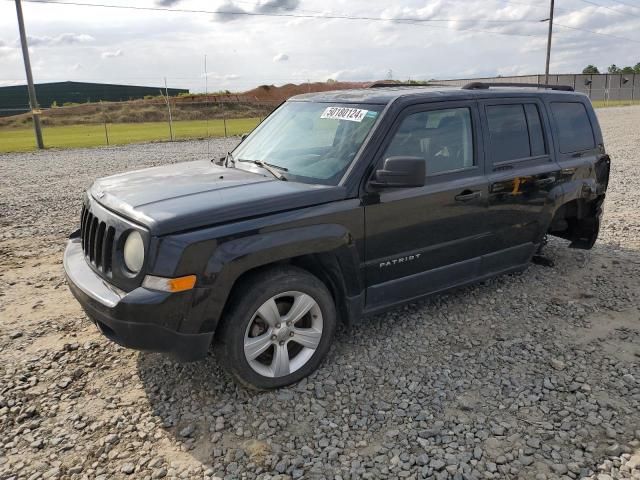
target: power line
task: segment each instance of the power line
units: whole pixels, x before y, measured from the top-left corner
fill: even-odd
[[[538,20],[529,20],[523,19],[517,20],[449,19],[427,19],[404,17],[406,18],[387,18],[331,14],[313,15],[290,13],[273,13],[259,12],[189,9],[184,9],[161,7],[144,7],[129,5],[122,5],[86,3],[68,0],[24,0],[25,2],[36,3],[106,8],[146,11],[175,12],[180,13],[217,14],[245,16],[297,18],[312,19],[336,19],[341,20],[364,21],[392,22],[407,25],[422,25],[431,22],[471,21],[476,22],[507,23],[538,23]],[[481,33],[511,36],[519,36],[532,37],[537,35],[466,28],[460,28],[430,25],[428,27],[459,31],[467,31]],[[640,41],[619,36],[555,23],[559,27],[632,42],[640,44]],[[584,2],[610,9],[618,13],[623,13],[609,7],[586,0],[580,0]],[[526,4],[509,0],[501,0],[505,3],[511,3],[521,5]]]
[[[107,4],[87,3],[63,0],[24,0],[25,2],[34,3],[65,5],[108,8],[147,11],[208,14],[214,14],[244,16],[257,16],[295,18],[311,19],[315,18],[322,19],[332,19],[366,21],[401,22],[418,22],[422,23],[437,22],[478,22],[501,23],[535,23],[539,20],[520,19],[516,20],[471,19],[449,18],[439,18],[427,19],[412,17],[406,17],[388,18],[332,14],[316,14],[312,15],[291,13],[259,12],[240,11],[192,9],[160,7],[145,7],[129,5],[119,5]]]
[[[503,32],[492,30],[485,30],[473,28],[461,28],[447,27],[436,25],[429,25],[429,28],[444,29],[448,30],[461,31],[491,34],[508,36],[525,37],[534,37],[539,36],[532,34],[517,33],[511,32]],[[397,22],[403,25],[424,26],[423,24],[415,23],[411,21],[403,21]]]
[[[592,5],[598,7],[596,8],[601,8],[606,9],[621,15],[629,15],[640,18],[640,15],[635,14],[627,12],[622,12],[614,8],[594,2],[590,0],[579,0],[584,3]]]
[[[611,0],[614,1],[616,3],[634,8],[639,9],[640,9],[640,5],[633,4],[625,2],[624,2],[621,0]]]
[[[545,5],[533,5],[529,3],[519,2],[514,1],[510,0],[497,0],[502,3],[528,7],[541,9],[548,10],[548,7]],[[569,12],[571,11],[567,9],[554,6],[555,11],[560,11]]]
[[[635,43],[640,43],[640,40],[637,40],[619,36],[611,34],[599,32],[591,30],[560,24],[554,22],[554,25],[560,27],[567,29],[576,30],[607,37],[614,38],[619,40],[623,40]]]

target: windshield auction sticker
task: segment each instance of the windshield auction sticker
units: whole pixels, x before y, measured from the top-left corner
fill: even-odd
[[[330,119],[345,120],[357,122],[361,122],[368,112],[368,110],[354,108],[338,107],[329,107],[324,110],[321,116],[322,119]]]

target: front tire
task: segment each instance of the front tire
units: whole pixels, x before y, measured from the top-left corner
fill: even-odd
[[[217,338],[216,354],[224,368],[242,385],[256,389],[274,389],[299,381],[316,370],[328,351],[336,328],[336,311],[333,299],[327,288],[318,278],[299,268],[289,266],[272,268],[255,274],[236,285]]]

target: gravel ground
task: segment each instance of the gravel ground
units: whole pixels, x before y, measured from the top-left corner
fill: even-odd
[[[317,373],[293,387],[270,393],[253,393],[238,387],[223,374],[213,357],[195,364],[177,364],[160,355],[140,353],[119,348],[98,335],[68,291],[62,274],[61,259],[65,236],[77,227],[81,193],[97,177],[133,168],[221,155],[236,140],[147,145],[0,156],[0,479],[77,478],[325,478],[329,479],[388,478],[472,479],[477,478],[588,478],[605,480],[640,476],[640,106],[598,110],[613,165],[602,236],[593,251],[568,250],[564,241],[552,240],[546,250],[555,267],[532,266],[521,274],[505,276],[382,315],[338,333],[328,359]]]

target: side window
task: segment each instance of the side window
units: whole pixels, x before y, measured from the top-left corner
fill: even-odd
[[[494,163],[543,155],[547,152],[540,115],[537,105],[533,104],[507,104],[488,106],[486,111],[490,137],[491,157]]]
[[[593,131],[584,104],[577,102],[551,102],[551,109],[559,134],[558,142],[561,153],[570,153],[587,150],[595,148],[595,143]]]
[[[530,157],[531,153],[526,119],[523,105],[519,104],[515,105],[507,105],[487,106],[487,115],[491,145],[491,157],[494,163],[497,162],[522,158]]]
[[[531,152],[531,156],[537,156],[547,154],[542,125],[539,111],[537,105],[533,104],[526,104],[524,105],[528,126]]]
[[[471,113],[469,107],[421,112],[409,115],[403,120],[395,134],[385,153],[384,158],[395,156],[404,156],[421,157],[425,159],[427,176],[474,166],[473,137],[472,130]]]

